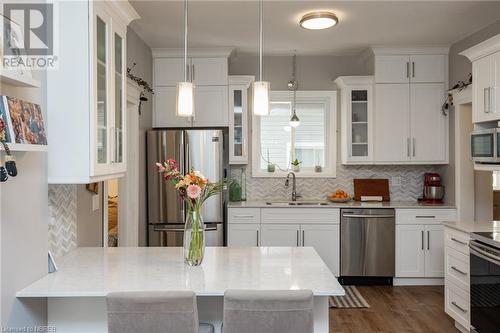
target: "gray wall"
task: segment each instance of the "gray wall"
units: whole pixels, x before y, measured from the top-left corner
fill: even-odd
[[[139,246],[146,246],[147,204],[147,197],[146,186],[147,182],[146,175],[146,144],[145,140],[147,131],[152,128],[152,96],[148,94],[149,101],[142,103],[141,108],[142,112],[139,121],[139,136],[140,140],[139,145],[139,162],[140,160],[139,173],[140,176],[139,183]],[[152,87],[152,57],[151,48],[129,27],[127,31],[127,66],[131,67],[134,62],[137,63],[132,72],[136,76],[141,77],[148,82]]]
[[[299,83],[299,90],[332,90],[336,88],[333,82],[338,76],[349,75],[369,75],[362,61],[361,57],[329,56],[297,56],[297,79]],[[263,80],[270,81],[272,90],[287,90],[286,84],[291,79],[292,71],[292,56],[265,56],[263,63]],[[236,54],[229,59],[229,71],[230,75],[255,75],[258,80],[258,55]]]
[[[466,81],[468,75],[472,70],[472,66],[470,61],[466,57],[459,55],[460,52],[500,33],[500,20],[495,23],[488,26],[453,44],[450,49],[449,62],[449,76],[450,88],[460,80]]]
[[[11,178],[5,183],[0,184],[1,205],[0,210],[0,225],[1,273],[0,277],[1,289],[1,327],[19,327],[41,325],[46,325],[46,302],[42,300],[20,301],[15,297],[15,293],[29,284],[47,274],[47,253],[48,249],[47,232],[48,208],[47,199],[47,152],[13,152],[17,162],[18,174],[17,178]],[[0,95],[6,95],[15,96],[41,105],[45,115],[46,113],[45,88],[17,88],[0,83]],[[46,86],[44,73],[35,72],[34,76],[42,80],[42,87]],[[5,153],[0,152],[2,159]]]

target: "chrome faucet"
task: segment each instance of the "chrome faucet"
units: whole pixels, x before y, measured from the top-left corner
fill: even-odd
[[[289,172],[286,178],[285,184],[285,188],[289,186],[290,175],[292,175],[292,201],[297,201],[297,197],[298,198],[301,196],[297,194],[296,187],[296,177],[294,172]]]

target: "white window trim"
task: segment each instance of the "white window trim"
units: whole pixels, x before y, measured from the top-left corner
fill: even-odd
[[[325,167],[321,173],[317,173],[313,171],[302,170],[295,175],[301,178],[335,178],[336,174],[337,142],[336,144],[337,134],[337,91],[297,91],[297,102],[303,102],[323,100],[327,106],[326,115],[327,125],[325,130],[326,134],[325,143],[326,147],[325,156]],[[270,178],[285,177],[290,170],[286,171],[282,171],[277,168],[272,174],[264,170],[260,169],[261,154],[260,131],[260,122],[259,116],[252,115],[252,177]],[[271,102],[288,102],[293,96],[293,92],[289,91],[272,91],[270,97]]]

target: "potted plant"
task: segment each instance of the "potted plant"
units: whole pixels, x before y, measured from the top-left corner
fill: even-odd
[[[297,158],[293,160],[291,164],[292,164],[292,169],[294,172],[298,172],[300,171],[300,167],[301,161],[300,162]]]
[[[228,181],[224,180],[213,184],[198,171],[194,170],[189,171],[186,175],[182,175],[178,170],[176,160],[170,159],[163,163],[156,163],[160,173],[162,173],[164,180],[172,183],[180,194],[181,199],[185,202],[187,212],[184,235],[184,258],[187,265],[192,266],[196,266],[201,265],[204,256],[205,244],[205,226],[201,213],[204,203],[211,197],[223,191]]]

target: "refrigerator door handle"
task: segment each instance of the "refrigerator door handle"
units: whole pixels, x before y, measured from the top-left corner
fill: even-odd
[[[156,232],[184,232],[184,228],[165,228],[155,227],[154,230]]]

